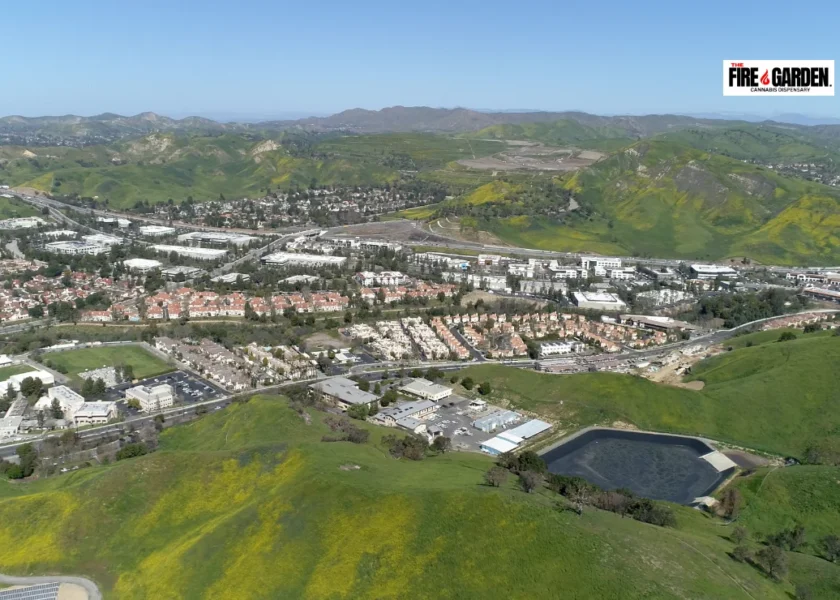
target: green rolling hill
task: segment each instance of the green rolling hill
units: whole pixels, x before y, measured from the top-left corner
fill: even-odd
[[[733,546],[708,519],[692,509],[677,506],[677,528],[660,528],[592,509],[581,515],[556,510],[556,498],[549,491],[527,495],[510,483],[498,490],[481,484],[483,472],[493,463],[488,457],[457,452],[416,462],[391,459],[378,443],[382,430],[373,429],[371,442],[361,445],[322,442],[324,413],[313,413],[310,425],[278,398],[258,397],[163,434],[161,450],[147,456],[23,485],[0,485],[0,563],[6,573],[80,572],[98,581],[107,598],[131,599],[230,598],[362,599],[527,597],[556,599],[558,590],[574,598],[787,598],[796,582],[819,580],[829,591],[840,585],[835,567],[805,556],[783,584],[772,583],[754,568],[727,557]]]
[[[555,121],[518,124],[498,124],[467,134],[462,134],[462,137],[479,140],[489,139],[538,141],[553,146],[574,146],[609,151],[613,151],[628,145],[640,137],[637,133],[617,124],[589,125],[569,119]]]
[[[804,458],[811,447],[832,446],[840,430],[840,398],[836,391],[835,366],[840,359],[840,336],[803,335],[799,339],[785,343],[769,342],[734,350],[703,361],[694,366],[691,379],[705,382],[702,391],[659,385],[640,377],[609,373],[592,373],[570,376],[538,374],[509,367],[487,365],[472,367],[465,372],[477,382],[490,381],[495,399],[515,407],[542,414],[570,428],[621,421],[646,429],[703,436],[785,456]],[[755,340],[767,340],[760,333]]]
[[[711,260],[747,256],[758,261],[773,264],[837,264],[840,258],[840,189],[782,176],[769,169],[696,149],[678,142],[655,138],[641,141],[567,178],[563,184],[579,201],[584,210],[555,220],[524,214],[501,218],[491,210],[480,224],[509,243],[545,249],[596,252]]]

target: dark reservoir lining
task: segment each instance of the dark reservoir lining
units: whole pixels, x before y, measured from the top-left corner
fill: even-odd
[[[696,438],[620,430],[593,429],[542,454],[550,472],[568,476],[578,476],[606,490],[626,488],[640,496],[683,504],[691,504],[698,497],[710,494],[733,472],[732,468],[720,473],[701,456],[715,450],[706,443]]]

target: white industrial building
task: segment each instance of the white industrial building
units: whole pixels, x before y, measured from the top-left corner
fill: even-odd
[[[151,387],[142,385],[127,389],[125,393],[126,400],[136,399],[140,404],[141,410],[148,413],[160,411],[173,405],[175,399],[173,386],[166,384],[162,384]]]
[[[49,252],[68,255],[78,255],[82,254],[89,255],[96,255],[110,252],[109,247],[98,244],[90,243],[82,241],[69,240],[63,241],[50,242],[44,245],[44,249]]]
[[[143,273],[162,267],[162,263],[159,261],[151,259],[137,258],[123,260],[123,264],[128,270]]]
[[[227,250],[185,246],[155,244],[150,247],[154,250],[163,253],[174,253],[180,256],[191,258],[198,260],[215,260],[223,258],[227,254]]]
[[[342,265],[347,261],[347,257],[339,256],[297,253],[282,252],[278,252],[262,257],[261,262],[267,265],[290,266],[320,266],[331,265],[338,266]]]
[[[588,309],[610,311],[620,311],[626,309],[626,303],[619,298],[615,294],[603,292],[578,292],[573,293],[575,303],[578,307]]]
[[[48,389],[47,396],[41,397],[34,406],[34,409],[42,412],[51,410],[53,401],[57,400],[61,408],[65,420],[73,424],[75,415],[85,404],[85,399],[80,395],[68,387],[62,385],[53,387]]]
[[[141,226],[137,229],[141,235],[151,237],[158,237],[176,233],[176,229],[172,227],[156,225],[148,225],[146,226]]]
[[[183,242],[204,243],[224,245],[230,244],[237,246],[245,246],[258,238],[242,234],[210,231],[209,232],[195,231],[184,234],[178,236],[178,241]]]
[[[446,398],[452,394],[452,390],[445,386],[435,383],[423,378],[417,378],[410,383],[400,388],[401,392],[415,396],[420,398],[437,402]]]
[[[0,382],[0,394],[6,395],[9,386],[14,390],[19,390],[21,382],[25,379],[30,377],[34,379],[40,379],[44,386],[49,386],[53,385],[55,381],[54,377],[50,372],[42,370],[34,370],[24,373],[20,373],[10,376],[7,380]]]
[[[123,218],[105,217],[97,217],[97,222],[105,224],[113,225],[117,225],[121,228],[127,228],[131,225],[131,221],[127,219]]]
[[[425,400],[414,402],[402,402],[395,405],[380,410],[374,417],[374,421],[380,424],[391,427],[400,427],[411,431],[414,433],[424,433],[426,430],[425,420],[435,415],[438,409],[438,405],[431,401]]]
[[[0,438],[14,437],[19,433],[20,427],[24,417],[18,416],[1,418],[0,419]]]
[[[102,425],[114,420],[118,417],[118,411],[116,402],[98,401],[96,402],[87,402],[75,413],[73,421],[76,427],[91,425]]]
[[[498,455],[515,450],[520,445],[526,440],[546,431],[551,428],[551,424],[545,422],[537,419],[533,419],[519,426],[503,432],[496,436],[480,444],[480,448],[482,451],[492,455]]]
[[[690,267],[692,277],[696,279],[715,279],[719,277],[724,278],[728,278],[737,277],[737,271],[730,267],[711,264],[692,264]]]
[[[96,244],[104,246],[111,246],[123,244],[123,239],[118,237],[105,234],[94,234],[82,236],[82,239],[86,242],[92,244]]]

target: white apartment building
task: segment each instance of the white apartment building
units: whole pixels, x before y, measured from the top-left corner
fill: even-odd
[[[166,408],[171,407],[174,403],[174,390],[172,386],[167,384],[162,384],[156,386],[150,387],[142,385],[130,388],[126,392],[126,400],[135,399],[139,401],[142,411],[147,413],[156,412]]]
[[[395,286],[407,284],[412,280],[409,277],[398,271],[383,271],[378,273],[369,271],[363,271],[356,274],[355,278],[362,286],[370,286],[374,285],[381,286]]]

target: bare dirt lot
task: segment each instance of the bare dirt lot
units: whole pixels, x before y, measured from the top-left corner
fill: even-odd
[[[350,347],[350,340],[337,333],[338,337],[334,337],[324,332],[319,332],[310,336],[304,340],[305,345],[307,350],[326,350],[331,348],[336,349]]]
[[[604,157],[602,153],[586,150],[546,146],[540,143],[526,142],[514,140],[507,140],[508,149],[492,156],[473,159],[465,159],[457,161],[460,165],[481,170],[506,171],[550,171],[565,172],[574,171],[590,165]]]

